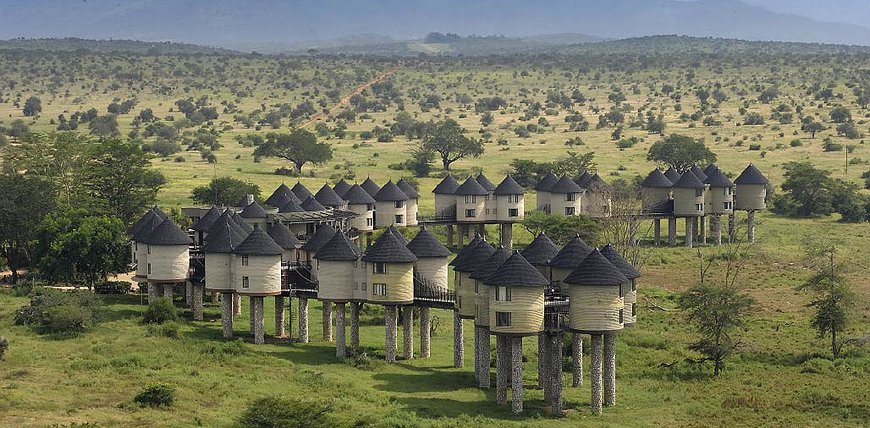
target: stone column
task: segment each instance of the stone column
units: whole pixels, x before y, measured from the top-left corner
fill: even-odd
[[[693,237],[694,228],[695,224],[694,217],[686,217],[685,220],[686,229],[685,232],[685,246],[692,249],[693,245],[694,235]]]
[[[512,248],[512,235],[513,223],[502,223],[500,226],[500,244],[506,248],[504,249],[511,250]]]
[[[385,359],[387,363],[396,363],[397,333],[397,321],[396,314],[397,316],[396,306],[392,305],[387,305],[385,308],[385,329],[386,333],[385,342]]]
[[[286,338],[291,339],[293,335],[292,333],[293,317],[293,312],[292,297],[287,297],[286,306],[286,311],[285,334]]]
[[[473,326],[474,338],[474,373],[475,379],[479,385],[480,380],[481,370],[481,354],[480,350],[481,338],[481,331],[479,326],[475,325]]]
[[[522,346],[522,337],[514,337],[510,339],[511,341],[511,347],[510,351],[511,359],[511,378],[512,400],[512,412],[516,414],[522,413],[523,409],[523,375]]]
[[[457,249],[463,249],[464,245],[467,234],[468,226],[463,224],[457,224],[457,241],[458,241],[457,245]]]
[[[155,283],[151,282],[147,282],[148,303],[153,302],[160,297],[162,290],[158,290],[159,285]]]
[[[332,326],[332,303],[325,300],[322,304],[322,325],[323,323],[322,332],[323,340],[327,342],[333,341]]]
[[[603,374],[604,402],[604,406],[613,406],[616,402],[616,366],[615,343],[616,333],[609,333],[604,335],[604,352]]]
[[[507,400],[507,386],[509,374],[510,349],[508,345],[508,338],[502,335],[496,335],[496,369],[497,373],[496,386],[496,403],[500,405],[506,404]]]
[[[252,333],[255,344],[264,344],[264,297],[260,296],[250,296],[250,310],[252,322]]]
[[[203,301],[204,285],[200,284],[195,284],[191,286],[192,290],[192,301],[191,303],[192,307],[192,311],[194,320],[199,321],[203,321]]]
[[[590,369],[591,373],[591,404],[592,412],[597,415],[601,413],[602,405],[602,334],[591,335],[591,365]]]
[[[572,386],[577,387],[582,386],[583,380],[583,375],[582,360],[583,356],[582,351],[582,335],[578,332],[572,332]]]
[[[721,215],[713,215],[710,220],[710,234],[712,235],[713,243],[716,245],[722,245],[721,222]]]
[[[223,331],[223,336],[225,339],[229,339],[233,337],[233,305],[232,293],[222,293],[222,298],[221,302],[222,310],[222,316],[221,316]]]
[[[654,231],[654,244],[655,246],[659,246],[661,242],[661,219],[659,218],[655,218],[653,219]]]
[[[668,217],[668,240],[670,246],[676,246],[676,217]]]
[[[335,304],[335,311],[336,333],[335,337],[336,343],[336,357],[340,358],[344,358],[346,355],[345,321],[345,303],[341,302]]]
[[[351,351],[354,355],[358,353],[359,349],[359,318],[361,303],[357,302],[352,302],[350,309],[350,345]]]
[[[488,328],[483,326],[475,326],[476,336],[479,330],[479,337],[476,337],[475,350],[477,379],[479,383],[479,388],[488,389],[491,383],[489,366],[490,362],[490,356],[489,352],[490,346],[490,333]]]
[[[750,243],[755,243],[755,210],[750,210],[752,211],[748,211],[747,224],[747,238]]]
[[[736,230],[736,217],[735,213],[732,212],[728,217],[728,228],[729,242],[734,242],[735,238]]]
[[[285,336],[285,297],[279,295],[274,298],[275,304],[275,337],[281,338]]]
[[[174,285],[173,283],[169,283],[167,284],[163,284],[163,297],[167,299],[171,302],[174,300]]]
[[[304,297],[299,297],[299,341],[302,343],[309,343],[308,318],[308,299]]]
[[[457,368],[463,367],[464,363],[464,352],[463,321],[458,311],[454,310],[454,326],[453,330],[454,346],[454,367]]]
[[[414,335],[413,330],[414,308],[415,307],[408,305],[402,307],[403,340],[403,359],[413,359],[413,337]]]
[[[549,353],[548,346],[549,348],[549,342],[547,339],[547,333],[542,332],[537,335],[538,353],[537,355],[538,359],[538,387],[542,389],[546,388],[546,383],[548,376],[548,366],[546,363],[546,357]],[[546,390],[545,391],[545,397],[546,395]]]
[[[562,384],[563,386],[562,345],[563,340],[561,332],[552,335],[550,360],[551,364],[550,376],[551,382],[550,389],[552,390],[550,399],[551,409],[551,414],[556,415],[561,415],[562,411]]]
[[[446,226],[447,242],[447,247],[449,248],[453,248],[454,234],[454,225],[450,224]]]
[[[699,232],[698,241],[701,244],[706,244],[707,242],[706,216],[701,216],[700,219],[700,224],[698,228]]]
[[[241,297],[238,293],[233,293],[232,296],[232,300],[233,314],[236,315],[241,315],[242,311]]]
[[[421,349],[420,352],[421,358],[428,358],[431,356],[430,343],[431,328],[430,311],[429,307],[422,307],[419,309],[420,313],[420,335],[421,333],[420,344]]]
[[[185,281],[185,290],[184,299],[186,305],[188,306],[192,306],[193,294],[193,286],[189,281]]]

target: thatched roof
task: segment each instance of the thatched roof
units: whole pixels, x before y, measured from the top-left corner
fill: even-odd
[[[152,245],[188,245],[192,242],[189,236],[169,218],[166,218],[157,226],[154,229],[143,242]]]
[[[492,192],[496,187],[483,173],[479,173],[475,178],[478,183],[485,189],[489,192]]]
[[[500,247],[494,252],[473,272],[468,277],[475,280],[485,280],[499,269],[502,264],[511,256],[511,252],[507,250],[502,246],[498,246]]]
[[[770,184],[768,180],[761,172],[757,167],[750,163],[739,176],[735,179],[734,183],[738,185],[765,185]]]
[[[215,221],[220,217],[221,213],[217,207],[213,205],[204,215],[190,226],[191,230],[202,231],[207,231]]]
[[[708,175],[696,165],[698,164],[693,164],[689,171],[693,172],[703,183],[706,179]]]
[[[456,190],[454,193],[457,195],[469,195],[484,196],[490,193],[482,186],[478,182],[474,177],[468,177]]]
[[[454,194],[458,188],[459,184],[453,176],[449,174],[447,174],[432,191],[435,194]]]
[[[701,189],[705,187],[704,183],[691,171],[687,171],[673,184],[673,188],[684,188]]]
[[[323,205],[318,202],[313,196],[310,196],[304,200],[300,206],[306,211],[321,211],[327,209]]]
[[[145,235],[141,235],[143,238],[160,223],[162,219],[153,209],[149,209],[141,218],[134,223],[130,230],[130,234],[133,238],[134,241],[140,241],[135,238],[139,235],[143,228],[150,225],[150,228]]]
[[[525,189],[521,186],[508,174],[501,182],[492,192],[496,195],[518,195],[525,194]]]
[[[390,179],[374,196],[375,201],[405,201],[410,198]]]
[[[403,178],[401,178],[396,184],[397,187],[411,199],[419,199],[419,193],[416,188]]]
[[[518,252],[514,252],[507,260],[498,267],[492,275],[483,280],[484,283],[491,286],[515,286],[544,287],[549,285],[549,281]]]
[[[559,194],[581,193],[583,189],[577,183],[567,176],[562,176],[556,184],[550,189],[550,193]]]
[[[267,214],[264,208],[256,200],[243,209],[240,215],[243,218],[249,218],[253,219],[258,218],[267,218]]]
[[[549,265],[552,267],[566,269],[575,269],[581,261],[594,249],[587,244],[578,234],[567,244],[563,247],[555,257],[551,259]]]
[[[559,178],[551,171],[540,180],[536,183],[535,188],[536,191],[542,191],[549,192],[552,187],[559,181]]]
[[[575,181],[577,185],[584,189],[588,188],[592,185],[593,179],[593,175],[588,172],[589,171],[584,171]]]
[[[336,231],[335,228],[328,224],[321,224],[312,236],[302,245],[301,249],[308,252],[316,252],[332,238]]]
[[[324,184],[317,192],[314,197],[320,204],[324,206],[339,207],[345,204],[345,202],[328,184]]]
[[[541,232],[521,253],[528,262],[534,265],[546,265],[558,254],[559,249],[545,233]]]
[[[301,243],[288,227],[279,221],[278,221],[269,228],[268,233],[276,243],[285,250],[292,250],[300,247]]]
[[[665,171],[664,175],[673,183],[677,182],[680,178],[681,174],[672,166]]]
[[[612,245],[608,244],[599,250],[602,255],[616,267],[617,267],[624,276],[630,280],[638,278],[641,276],[640,272],[630,263],[622,257],[622,256]]]
[[[428,230],[425,226],[422,226],[417,234],[407,245],[408,249],[418,258],[447,258],[452,252],[445,246],[432,234]]]
[[[133,241],[145,243],[153,231],[165,220],[156,213],[150,210],[151,215],[146,214],[147,219],[141,223],[133,236]]]
[[[475,234],[475,237],[465,246],[458,251],[456,256],[453,260],[448,263],[449,266],[455,266],[460,263],[465,256],[483,239],[479,234]]]
[[[278,186],[272,194],[265,200],[265,204],[275,207],[281,207],[285,203],[288,196],[293,194],[293,198],[297,198],[289,187],[282,183],[282,184]]]
[[[343,198],[347,201],[349,205],[366,205],[375,203],[375,199],[358,184],[354,184],[344,193]]]
[[[712,172],[719,170],[718,166],[712,163],[704,167],[703,171],[707,176],[711,175]]]
[[[339,197],[344,198],[344,194],[351,188],[351,185],[343,178],[332,187],[334,191]]]
[[[233,211],[231,215],[232,215],[233,219],[238,226],[246,232],[244,233],[249,233],[253,231],[253,227],[243,219],[238,212]]]
[[[279,213],[300,212],[304,212],[305,210],[301,205],[301,203],[296,199],[294,194],[293,199],[288,199],[279,209]]]
[[[464,272],[469,273],[473,272],[481,266],[481,264],[489,258],[495,250],[487,241],[482,239],[472,248],[470,248],[468,252],[464,254],[461,260],[453,266],[455,272]]]
[[[209,230],[203,249],[203,253],[232,253],[234,248],[240,244],[246,237],[245,233],[234,222],[230,216],[226,215],[222,215],[212,226]]]
[[[304,201],[306,199],[310,196],[312,196],[312,194],[300,181],[296,181],[298,182],[293,186],[292,191],[300,201]]]
[[[731,181],[720,170],[716,169],[709,174],[704,182],[712,187],[719,188],[729,188],[733,185]]]
[[[594,249],[564,280],[565,283],[572,285],[618,285],[630,282],[621,272],[621,271],[603,256],[598,249]]]
[[[370,177],[366,177],[368,178],[360,185],[369,195],[373,197],[377,194],[381,187],[373,181]]]
[[[647,188],[668,188],[672,187],[673,183],[658,169],[653,169],[648,175],[641,184],[642,187]]]
[[[233,253],[241,255],[270,256],[283,254],[283,250],[259,225],[255,225],[254,229],[246,239],[240,244],[234,248]]]
[[[408,263],[416,261],[418,259],[396,235],[396,234],[388,230],[381,235],[372,246],[371,245],[361,259],[368,262],[403,263]]]
[[[336,231],[332,238],[317,251],[314,258],[321,261],[355,261],[359,257],[360,252],[356,245],[352,244],[345,234],[340,231]]]

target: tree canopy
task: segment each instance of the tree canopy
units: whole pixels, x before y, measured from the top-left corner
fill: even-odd
[[[259,186],[252,183],[229,177],[219,177],[212,179],[208,186],[199,186],[193,189],[191,193],[191,197],[195,203],[202,204],[224,206],[228,206],[234,204],[244,196],[248,194],[254,195],[255,199],[259,199],[261,192]]]
[[[665,165],[674,167],[678,171],[682,173],[688,170],[693,164],[715,163],[717,159],[715,153],[708,149],[704,143],[703,139],[697,139],[678,134],[672,134],[665,138],[653,144],[648,151],[647,160],[658,162]]]
[[[295,129],[290,134],[282,133],[268,133],[264,142],[255,149],[253,155],[257,157],[276,157],[284,159],[292,163],[296,172],[300,173],[305,163],[312,163],[319,166],[332,158],[333,154],[331,146],[326,143],[319,143],[315,134],[303,129]]]
[[[468,157],[478,157],[484,153],[484,148],[483,141],[468,137],[464,135],[462,127],[455,121],[450,118],[432,125],[424,137],[421,147],[425,150],[436,153],[441,159],[444,170],[449,170],[452,163],[460,159]]]
[[[38,176],[7,173],[0,177],[0,207],[0,254],[5,260],[12,273],[12,283],[16,282],[21,268],[28,266],[31,259],[31,244],[38,226],[43,217],[55,207],[55,193],[52,184],[48,181]]]

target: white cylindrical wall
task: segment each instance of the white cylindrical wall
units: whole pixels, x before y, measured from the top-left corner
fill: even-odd
[[[566,216],[566,208],[573,208],[573,215],[577,215],[581,214],[581,193],[573,193],[573,200],[568,200],[568,194],[551,194],[549,199],[550,207],[550,213],[553,215],[557,215]]]
[[[353,300],[359,302],[363,302],[367,301],[369,292],[368,275],[367,271],[368,263],[359,259],[355,265],[353,271],[353,279],[354,283],[353,290]]]
[[[136,258],[137,262],[136,275],[138,277],[147,278],[148,252],[148,244],[138,243],[139,248],[136,252]]]
[[[671,188],[655,188],[645,187],[641,189],[642,201],[642,207],[645,209],[666,201],[670,198],[671,192]]]
[[[368,274],[368,301],[375,303],[392,305],[393,304],[409,304],[413,302],[413,263],[386,263],[386,274],[377,274],[373,272],[373,263],[369,261],[367,270]],[[374,295],[375,288],[374,284],[386,284],[386,295]]]
[[[147,259],[147,264],[150,264],[150,273],[147,274],[149,280],[157,281],[178,282],[186,280],[189,274],[189,247],[186,245],[150,245],[150,253]]]
[[[545,207],[550,204],[550,200],[551,194],[545,191],[536,191],[536,206],[538,210],[544,210]]]
[[[318,261],[318,299],[323,300],[342,302],[348,302],[354,298],[353,288],[355,277],[354,261],[325,261]]]
[[[378,201],[375,205],[375,225],[379,228],[385,228],[392,225],[399,226],[406,226],[406,201],[400,201],[402,206],[399,208],[395,208],[396,201]],[[401,216],[401,222],[397,221],[396,216]]]
[[[457,208],[456,217],[457,222],[464,223],[477,223],[485,220],[485,197],[481,195],[480,196],[468,195],[456,195],[456,204]],[[469,210],[474,210],[474,216],[467,216]]]
[[[434,194],[435,208],[435,214],[439,213],[447,209],[456,204],[456,196],[452,194]]]
[[[206,289],[210,291],[225,292],[234,292],[233,274],[232,276],[233,269],[234,255],[226,253],[209,253],[205,255],[205,281]]]
[[[612,285],[604,286],[573,285],[569,291],[570,300],[569,317],[569,329],[590,334],[611,331],[617,331],[623,329],[623,323],[620,319],[620,312],[624,307],[624,298],[619,296],[619,286]]]
[[[673,188],[674,208],[674,215],[679,216],[700,216],[704,214],[703,210],[705,197],[703,189],[685,188]],[[701,210],[698,210],[698,205],[701,205]],[[697,195],[699,191],[701,195]]]
[[[418,225],[417,217],[418,213],[418,200],[413,198],[406,201],[406,215],[405,222],[407,226],[414,226]]]
[[[263,296],[270,295],[277,295],[281,293],[281,260],[279,255],[251,255],[247,256],[247,265],[244,265],[244,255],[236,255],[234,263],[234,274],[235,288],[237,293],[243,295]],[[248,277],[248,288],[244,287],[244,277]]]
[[[448,263],[446,258],[438,258],[422,257],[417,260],[416,265],[417,271],[420,276],[425,279],[434,286],[446,291],[448,287]]]
[[[605,194],[597,192],[592,192],[588,190],[583,194],[582,201],[582,213],[594,218],[602,218],[609,217],[611,213],[611,199]]]
[[[705,214],[731,214],[733,211],[733,193],[731,188],[711,187],[705,193]]]
[[[524,218],[524,195],[495,195],[492,197],[496,198],[497,213],[496,220],[503,222],[509,222],[518,221]],[[511,216],[511,210],[516,208],[516,216]]]
[[[735,202],[734,207],[735,210],[763,210],[766,206],[766,186],[759,184],[752,184],[750,185],[737,185],[735,190],[734,199]]]
[[[361,231],[372,231],[374,228],[374,211],[368,209],[370,204],[349,204],[347,208],[358,216],[350,220],[350,227],[355,228]]]

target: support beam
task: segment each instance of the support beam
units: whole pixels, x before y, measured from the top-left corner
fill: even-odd
[[[686,229],[685,232],[685,247],[689,248],[693,247],[694,236],[695,218],[693,217],[686,217],[685,220]]]
[[[511,345],[510,351],[511,359],[511,378],[512,400],[512,412],[516,414],[522,413],[523,409],[523,372],[522,349],[522,337],[510,337]]]
[[[173,283],[169,283],[167,284],[163,284],[163,297],[167,299],[171,302],[174,300],[174,285]]]
[[[154,302],[157,299],[161,297],[162,289],[158,289],[159,285],[155,283],[151,282],[147,282],[148,303]]]
[[[699,234],[698,238],[698,242],[704,246],[707,242],[707,231],[706,224],[707,216],[702,216],[698,219],[700,220],[700,224],[698,227]]]
[[[332,326],[332,302],[323,301],[322,304],[322,332],[323,340],[327,342],[333,341]]]
[[[280,295],[274,297],[275,325],[275,337],[280,338],[285,337],[285,298]]]
[[[355,355],[358,353],[360,345],[359,334],[359,317],[360,313],[361,303],[357,302],[352,302],[350,310],[350,344],[351,352]]]
[[[505,249],[510,250],[512,249],[513,225],[513,223],[501,223],[500,226],[500,243]]]
[[[397,307],[393,305],[387,305],[385,308],[385,359],[387,363],[396,363],[397,339]]]
[[[631,246],[638,246],[638,239],[637,235],[638,231],[639,223],[637,219],[633,217],[629,217],[629,241]]]
[[[676,246],[676,229],[677,231],[676,222],[676,217],[668,217],[668,239],[670,247]]]
[[[250,296],[250,314],[252,322],[252,335],[255,344],[264,344],[264,297],[260,296]]]
[[[408,305],[402,307],[403,342],[403,359],[413,359],[413,337],[414,335],[413,330],[414,310],[413,306]]]
[[[230,340],[233,336],[233,304],[232,293],[222,293],[221,305],[222,309],[221,317],[223,332],[223,337]]]
[[[193,296],[193,288],[192,284],[188,281],[186,281],[185,284],[184,291],[185,289],[184,297],[184,301],[186,306],[190,307],[192,306]]]
[[[345,320],[345,303],[339,302],[335,304],[335,312],[336,332],[335,336],[336,346],[336,357],[340,358],[344,358],[346,354]]]
[[[420,348],[421,346],[420,352],[421,358],[429,358],[431,355],[431,328],[430,309],[427,307],[422,307],[419,309],[420,315]]]
[[[489,366],[490,360],[489,350],[490,346],[490,335],[489,328],[484,326],[475,326],[475,349],[476,377],[478,380],[478,386],[484,389],[488,389],[491,383]]]
[[[710,233],[712,237],[714,245],[722,245],[721,220],[721,215],[713,215],[710,220]]]
[[[286,306],[286,311],[285,334],[285,338],[291,339],[293,336],[293,313],[292,297],[287,297]]]
[[[503,405],[507,403],[507,386],[509,373],[510,348],[508,344],[508,338],[502,335],[496,335],[496,369],[497,373],[496,386],[496,403],[499,405]]]
[[[698,243],[699,241],[699,217],[693,217],[692,224],[692,233],[693,243]]]
[[[654,218],[653,220],[654,232],[654,244],[655,246],[659,246],[661,242],[661,219],[659,218]]]
[[[309,343],[308,315],[308,299],[304,297],[299,297],[299,342],[304,343]]]
[[[467,235],[468,225],[460,223],[456,225],[457,229],[457,249],[461,250],[464,246]]]
[[[242,311],[241,297],[238,293],[233,293],[231,298],[232,298],[233,315],[241,315]]]
[[[728,217],[728,228],[729,242],[734,242],[735,238],[736,230],[736,214],[732,212]]]
[[[193,317],[194,320],[199,321],[203,321],[203,304],[204,284],[192,284],[192,297],[191,302]]]
[[[592,412],[597,415],[601,413],[602,407],[602,359],[603,355],[602,351],[602,335],[594,333],[591,337],[591,353],[590,357],[591,385],[591,404]]]
[[[551,414],[555,416],[561,415],[562,411],[562,389],[563,381],[562,358],[562,347],[563,341],[562,332],[551,335],[551,351],[548,359],[551,365],[550,374],[550,387],[551,391],[550,398],[550,404]]]
[[[755,242],[755,211],[751,209],[748,213],[747,222],[747,236],[748,242],[753,243]]]
[[[453,324],[454,364],[454,368],[460,368],[464,366],[464,351],[463,322],[462,318],[460,316],[458,311],[454,310]]]
[[[538,351],[537,355],[538,361],[537,365],[538,371],[538,387],[545,390],[548,377],[548,366],[546,362],[546,357],[549,353],[549,342],[547,339],[547,333],[542,332],[538,334],[537,339]],[[545,391],[545,401],[546,399],[546,389]]]
[[[449,248],[453,248],[454,238],[454,225],[450,224],[446,226],[447,240],[447,247]]]
[[[616,402],[616,364],[615,343],[616,333],[609,333],[604,335],[604,348],[603,352],[604,356],[603,369],[604,406],[614,406]]]
[[[582,336],[579,332],[572,332],[572,387],[578,387],[583,385],[583,372],[582,361],[583,357],[582,350],[583,345]]]

